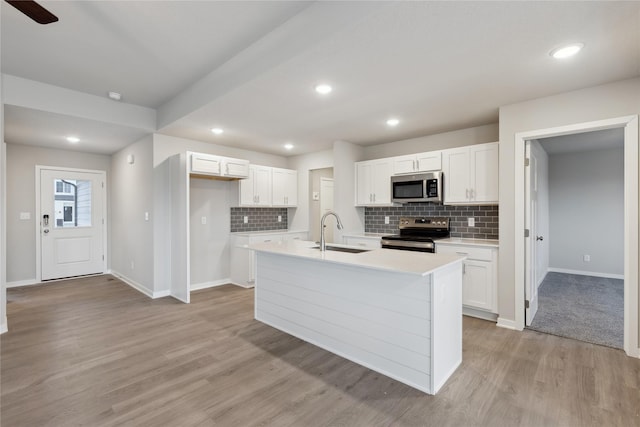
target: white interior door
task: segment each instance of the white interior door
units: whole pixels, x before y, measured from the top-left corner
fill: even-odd
[[[526,141],[525,156],[529,160],[529,164],[526,168],[525,181],[525,226],[529,231],[529,235],[525,239],[525,298],[529,301],[528,308],[525,303],[525,322],[527,326],[530,326],[536,314],[538,306],[538,258],[537,242],[544,237],[538,235],[538,172],[537,168],[538,164],[534,150],[532,150],[530,141]]]
[[[329,211],[333,211],[334,189],[334,184],[333,179],[327,178],[321,178],[320,187],[320,217]],[[334,243],[333,231],[336,226],[336,219],[332,216],[328,216],[325,221],[325,241],[328,243]]]
[[[41,168],[40,173],[40,209],[39,213],[41,280],[49,280],[105,272],[105,210],[104,193],[105,173],[100,171],[93,172],[49,169]]]

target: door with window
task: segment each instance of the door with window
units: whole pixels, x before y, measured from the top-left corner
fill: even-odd
[[[105,171],[79,171],[67,169],[50,169],[41,166],[39,170],[40,180],[39,197],[40,205],[39,230],[41,281],[105,272],[105,187]]]

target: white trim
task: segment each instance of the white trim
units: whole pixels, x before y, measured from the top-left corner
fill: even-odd
[[[5,315],[1,323],[0,324],[0,334],[4,334],[4,333],[8,332],[8,325],[7,318]]]
[[[525,211],[524,190],[524,182],[525,174],[524,161],[525,141],[535,139],[614,128],[624,128],[624,187],[625,201],[624,236],[624,349],[627,355],[640,358],[638,351],[639,344],[638,335],[638,260],[639,256],[638,237],[638,170],[639,166],[638,155],[638,115],[622,117],[517,133],[514,138],[515,216],[514,220],[515,226],[514,276],[515,320],[502,322],[507,323],[513,322],[516,330],[523,330],[525,321],[524,299],[525,255],[524,219]],[[500,317],[497,324],[501,326]]]
[[[497,321],[498,315],[494,313],[483,310],[470,307],[463,305],[462,310],[462,314],[468,316],[478,318],[484,320],[490,321],[496,323]]]
[[[164,290],[162,291],[154,291],[153,294],[152,298],[154,299],[166,297],[170,296],[170,291],[168,290]]]
[[[624,280],[624,275],[622,274],[600,273],[587,271],[556,268],[549,267],[548,272],[554,272],[570,274],[589,276],[596,277],[616,279],[620,279]]]
[[[213,287],[222,286],[222,285],[231,284],[231,279],[229,278],[224,278],[226,279],[221,279],[213,281],[199,283],[197,284],[191,284],[190,289],[190,291],[193,291],[205,289]]]
[[[521,331],[524,329],[519,327],[518,326],[515,321],[499,317],[498,317],[496,326],[512,330]]]
[[[114,270],[110,270],[109,273],[116,277],[134,289],[149,297],[153,299],[154,297],[154,292],[150,290],[141,284]]]
[[[73,168],[38,165],[35,165],[35,214],[36,218],[35,222],[36,250],[36,278],[42,279],[41,264],[41,240],[42,236],[40,230],[40,190],[40,176],[42,170],[66,171],[70,172],[89,173],[101,175],[104,185],[102,194],[103,218],[104,222],[103,227],[103,274],[107,273],[108,259],[108,221],[107,192],[108,191],[107,172],[104,170],[96,170]]]
[[[33,278],[34,279],[29,279],[17,281],[7,282],[6,284],[6,288],[12,288],[26,286],[37,285],[43,283]]]
[[[246,289],[250,289],[255,287],[254,283],[252,282],[251,284],[243,283],[245,284],[234,281],[231,281],[230,279],[229,283],[233,285],[241,287]]]

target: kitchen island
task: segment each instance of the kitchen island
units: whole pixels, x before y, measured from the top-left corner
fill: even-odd
[[[356,253],[348,253],[331,250],[322,253],[313,242],[290,241],[273,243],[261,243],[250,246],[256,253],[255,319],[429,394],[435,394],[460,364],[462,359],[462,262],[465,257],[385,249],[378,249]]]

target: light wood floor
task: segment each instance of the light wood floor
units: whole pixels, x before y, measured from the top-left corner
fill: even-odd
[[[192,305],[181,304],[170,298],[151,300],[109,275],[8,290],[9,332],[1,336],[1,426],[211,426],[475,426],[640,426],[640,360],[627,358],[622,351],[530,331],[514,332],[477,319],[464,318],[464,362],[436,396],[429,396],[253,320],[253,291],[230,285],[192,293]]]

